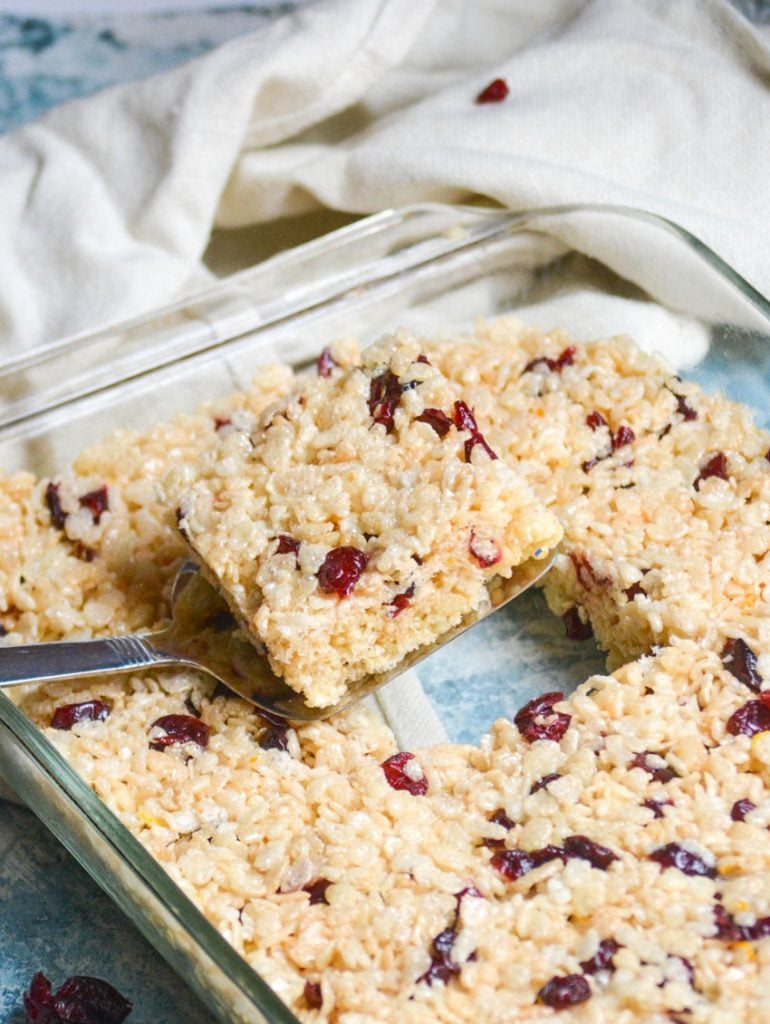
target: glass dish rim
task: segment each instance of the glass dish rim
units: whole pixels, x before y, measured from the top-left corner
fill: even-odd
[[[245,998],[275,1024],[298,1024],[297,1019],[249,963],[215,928],[110,808],[98,797],[36,726],[4,694],[0,692],[0,725],[7,729],[56,787],[98,833],[133,876],[167,907],[174,919],[192,941],[201,948]],[[497,207],[434,203],[417,203],[376,213],[241,271],[184,298],[141,315],[102,328],[65,337],[35,350],[34,354],[0,364],[4,372],[27,368],[33,358],[35,366],[88,342],[91,338],[113,334],[141,325],[149,325],[165,316],[226,292],[249,277],[313,254],[318,255],[346,245],[355,239],[422,213],[444,213],[457,219],[470,218],[485,228],[496,231],[537,229],[538,219],[584,213],[610,214],[652,224],[676,236],[752,304],[770,325],[770,301],[706,244],[676,222],[641,209],[611,204],[563,204],[513,212]],[[479,244],[481,237],[446,240],[423,258],[424,264],[464,247]],[[378,258],[372,263],[372,282],[385,270],[386,276],[403,274],[420,263],[388,269]],[[209,348],[218,349],[250,332],[245,330],[219,337]],[[97,390],[111,390],[130,378],[118,377]],[[266,326],[259,322],[251,330]]]

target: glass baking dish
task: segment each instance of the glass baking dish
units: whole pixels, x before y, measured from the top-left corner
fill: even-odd
[[[770,413],[770,304],[706,246],[678,226],[642,211],[606,206],[559,207],[513,214],[498,210],[429,204],[380,213],[264,262],[189,299],[130,322],[93,333],[68,338],[0,366],[0,463],[6,471],[24,467],[45,475],[64,468],[84,445],[118,426],[140,429],[204,400],[246,385],[261,365],[279,359],[302,369],[335,337],[355,335],[366,343],[402,322],[422,332],[460,330],[476,317],[515,311],[521,319],[546,328],[562,324],[580,339],[624,332],[674,360],[680,372],[751,406],[764,426]],[[0,692],[0,773],[223,1022],[296,1024],[295,1016],[209,923],[154,860],[8,698]],[[509,715],[553,676],[564,690],[604,667],[596,650],[579,656],[561,638],[538,595],[527,597],[425,662],[419,679],[448,738],[473,742],[497,715]],[[493,669],[502,649],[519,667],[519,678],[499,686]]]

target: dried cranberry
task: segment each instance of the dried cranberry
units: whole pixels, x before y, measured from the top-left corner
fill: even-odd
[[[326,891],[332,883],[329,879],[324,878],[320,878],[305,885],[302,890],[310,896],[309,904],[314,905],[323,904],[328,905],[328,901],[326,895]]]
[[[698,476],[693,483],[695,490],[699,490],[700,483],[705,480],[712,477],[727,481],[728,479],[728,463],[727,458],[723,452],[717,452],[702,465]]]
[[[419,422],[423,422],[431,426],[438,436],[443,439],[453,425],[452,421],[442,410],[435,408],[427,408],[415,419]]]
[[[469,896],[480,898],[482,894],[472,885],[455,894],[456,905],[452,921],[449,926],[432,939],[431,948],[431,962],[427,970],[417,979],[418,983],[425,982],[430,986],[435,981],[446,983],[452,976],[460,973],[461,967],[452,960],[451,954],[457,935],[461,904],[464,897]],[[475,959],[473,952],[468,959]]]
[[[415,382],[402,384],[396,376],[389,369],[371,380],[368,406],[370,414],[375,422],[384,425],[387,433],[392,433],[394,426],[394,413],[404,391],[414,386]]]
[[[770,707],[765,700],[751,700],[735,711],[726,724],[727,732],[733,735],[744,735],[750,737],[758,733],[770,730]]]
[[[581,970],[586,974],[592,975],[602,971],[611,971],[615,970],[613,960],[614,956],[622,946],[615,940],[610,938],[601,941],[598,946],[596,953],[590,959],[580,963]]]
[[[654,819],[664,818],[663,806],[673,806],[673,801],[669,799],[653,798],[642,800],[642,806],[653,811]]]
[[[504,809],[500,808],[491,814],[488,818],[489,822],[499,825],[505,829],[509,830],[515,827],[515,822],[511,820],[509,816],[505,813]]]
[[[299,561],[298,556],[301,542],[290,535],[279,535],[277,538],[276,554],[295,554],[295,562],[298,567]]]
[[[660,865],[662,869],[675,868],[689,876],[700,876],[714,879],[717,874],[716,869],[707,863],[701,856],[678,843],[671,842],[655,850],[648,857]]]
[[[640,768],[652,777],[654,781],[665,783],[679,777],[676,771],[667,763],[659,765],[651,760],[652,757],[656,757],[665,761],[660,755],[656,755],[649,751],[644,751],[636,754],[628,764],[628,768]]]
[[[58,730],[65,731],[71,730],[77,724],[84,721],[103,721],[110,715],[111,707],[103,701],[94,699],[82,702],[63,705],[55,709],[51,722],[51,727]]]
[[[171,714],[159,718],[152,723],[151,729],[162,729],[165,735],[154,737],[150,743],[151,749],[161,751],[170,746],[193,742],[203,749],[207,746],[209,737],[209,727],[200,719],[190,715],[178,714]]]
[[[633,601],[635,597],[639,595],[646,596],[646,592],[641,585],[641,581],[637,581],[629,587],[624,590],[624,594],[629,602]]]
[[[560,1010],[587,1001],[591,995],[590,987],[584,976],[576,974],[562,976],[554,976],[538,991],[536,1001],[555,1009]]]
[[[597,456],[581,463],[581,468],[584,473],[589,473],[594,467],[596,465],[609,458],[611,454],[611,450],[605,454]]]
[[[63,529],[68,515],[62,508],[59,493],[59,483],[49,482],[46,488],[44,499],[49,511],[51,520],[53,526],[59,529]]]
[[[381,765],[388,783],[393,789],[407,791],[414,796],[425,795],[428,790],[428,780],[424,776],[414,779],[405,773],[404,766],[414,758],[414,754],[407,752],[399,752],[386,759]]]
[[[216,432],[218,432],[225,427],[231,425],[231,418],[227,417],[214,416],[214,427]]]
[[[318,357],[316,366],[318,377],[327,378],[331,375],[332,370],[339,365],[334,358],[329,347],[325,347]]]
[[[567,858],[587,860],[595,869],[606,871],[613,862],[620,858],[611,850],[582,835],[574,835],[566,838],[563,844],[564,852]]]
[[[554,859],[564,859],[564,852],[562,848],[554,845],[549,845],[540,849],[532,851],[527,851],[519,849],[511,849],[501,850],[495,853],[490,860],[491,866],[507,879],[514,881],[538,867]]]
[[[325,593],[336,593],[340,600],[349,596],[363,572],[368,562],[368,556],[359,549],[349,545],[329,550],[317,574],[320,589]]]
[[[613,452],[634,442],[636,438],[634,431],[628,425],[621,425],[615,432],[612,437],[612,444]]]
[[[549,692],[528,702],[516,715],[514,721],[521,734],[530,742],[538,740],[550,740],[559,742],[568,728],[572,718],[569,714],[553,711],[554,705],[562,700],[564,695],[560,692]]]
[[[740,638],[728,638],[725,642],[720,655],[724,668],[753,691],[759,692],[762,684],[762,678],[757,669],[757,656],[744,639]]]
[[[698,419],[698,413],[689,405],[686,397],[670,389],[669,389],[677,402],[677,412],[682,415],[685,421],[692,421]]]
[[[281,751],[288,751],[288,727],[284,721],[277,723],[270,723],[262,732],[259,739],[259,746],[263,749],[275,749]]]
[[[487,85],[476,97],[475,102],[478,104],[495,103],[503,101],[509,93],[509,88],[504,78],[496,78]]]
[[[569,556],[573,566],[578,583],[585,589],[591,589],[593,585],[601,587],[607,586],[612,582],[609,577],[600,575],[591,563],[588,557],[584,553],[572,551]]]
[[[93,561],[97,553],[95,549],[79,541],[73,543],[73,554],[80,560],[89,563]]]
[[[534,369],[539,365],[545,365],[549,371],[560,373],[563,368],[573,364],[576,351],[575,346],[568,346],[555,359],[548,357],[539,357],[532,360],[524,367],[523,374]]]
[[[388,604],[389,608],[388,614],[390,618],[395,618],[411,605],[411,599],[414,595],[415,591],[415,584],[413,583],[402,593],[395,595]]]
[[[28,1021],[33,1024],[122,1024],[132,1010],[132,1004],[113,987],[101,979],[87,976],[74,976],[66,980],[54,995],[50,983],[42,972],[37,972],[33,978],[28,991],[24,996],[23,1001]]]
[[[546,775],[534,783],[533,784],[530,789],[530,795],[548,787],[550,783],[559,779],[562,777],[559,773],[551,773]]]
[[[427,357],[424,353],[420,353],[416,360],[417,363],[426,365],[430,366],[432,365]]]
[[[503,554],[502,550],[498,544],[491,540],[487,540],[479,539],[472,529],[468,545],[469,553],[481,568],[485,569],[497,564],[502,560]]]
[[[323,999],[321,986],[320,982],[315,982],[308,980],[305,983],[303,993],[306,1006],[310,1009],[320,1009],[323,1005]]]
[[[464,401],[455,401],[454,406],[454,423],[458,430],[470,432],[470,436],[464,443],[465,461],[470,462],[473,449],[477,444],[481,446],[491,460],[497,460],[498,456],[491,448],[478,427],[473,413]]]
[[[590,427],[594,431],[603,426],[608,426],[608,423],[604,416],[598,411],[593,411],[586,416],[586,425]]]
[[[743,822],[748,814],[755,810],[756,806],[750,799],[742,799],[735,802],[731,809],[730,815],[732,820],[736,822]]]
[[[748,926],[744,926],[745,935],[749,941],[757,941],[764,938],[770,937],[770,917],[765,917],[756,920],[754,924]]]
[[[91,513],[94,524],[98,524],[103,513],[109,509],[108,487],[104,485],[93,491],[87,493],[79,497],[79,502],[80,506],[88,509]]]
[[[716,937],[724,941],[733,942],[741,941],[746,939],[743,927],[736,924],[731,914],[720,904],[716,904],[714,908],[714,918],[716,929]]]
[[[565,628],[565,633],[568,639],[575,641],[584,641],[594,637],[592,626],[590,621],[583,621],[580,615],[578,606],[572,606],[562,616]]]

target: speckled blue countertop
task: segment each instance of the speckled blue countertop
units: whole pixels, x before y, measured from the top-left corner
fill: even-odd
[[[73,972],[105,977],[135,1003],[130,1024],[213,1024],[209,1013],[83,871],[28,810],[0,801],[0,1024],[20,1024],[24,1019],[20,997],[34,972],[43,969],[56,985]],[[311,0],[265,0],[261,3],[158,14],[60,17],[0,12],[0,131],[8,131],[63,101],[88,94],[106,86],[167,69]],[[487,665],[501,664],[502,648],[513,633],[528,637],[518,649],[536,660],[540,690],[551,669],[559,672],[559,689],[564,685],[565,643],[558,623],[544,612],[540,594],[530,594],[498,619],[495,627],[485,624],[430,660],[421,675],[428,694],[439,688],[457,687],[457,719],[448,725],[453,740],[476,740],[478,718],[488,721],[500,710],[499,690],[486,694]],[[602,669],[603,661],[590,643],[568,649],[575,683]],[[734,0],[736,6],[756,22],[770,23],[770,0]],[[475,664],[475,676],[456,682],[456,665],[466,660]],[[475,715],[463,714],[463,702],[472,691]],[[553,655],[551,667],[543,655],[544,649]],[[512,696],[511,714],[521,700]],[[134,6],[126,0],[123,11]]]

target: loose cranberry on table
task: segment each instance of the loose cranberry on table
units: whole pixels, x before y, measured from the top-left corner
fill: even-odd
[[[109,716],[111,708],[107,703],[97,699],[63,705],[55,709],[51,722],[51,727],[58,730],[65,731],[71,730],[75,725],[85,721],[103,721]]]
[[[571,715],[554,711],[554,705],[563,700],[564,694],[560,692],[549,692],[531,700],[515,715],[514,722],[522,735],[530,742],[541,740],[550,740],[558,742],[563,737],[571,722]]]
[[[29,1024],[122,1024],[131,1013],[132,1003],[126,999],[112,986],[102,979],[86,976],[74,976],[67,979],[54,994],[49,980],[41,971],[33,976],[28,992],[24,993],[23,1002]]]
[[[161,751],[172,745],[179,745],[192,742],[204,750],[207,745],[209,737],[209,727],[200,719],[190,715],[178,714],[171,714],[159,718],[151,724],[151,730],[158,729],[162,730],[162,734],[153,737],[150,741],[151,750]]]
[[[329,551],[317,574],[319,587],[323,593],[336,593],[340,599],[348,597],[363,573],[368,561],[368,555],[359,549],[351,546],[343,546]]]
[[[387,781],[392,788],[398,790],[406,790],[413,796],[424,795],[428,792],[428,781],[425,776],[408,770],[406,766],[414,759],[414,754],[407,752],[399,752],[386,759],[381,765]]]

